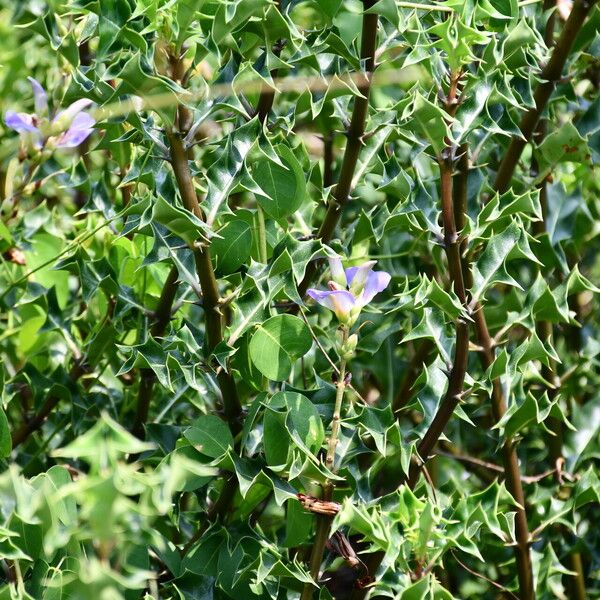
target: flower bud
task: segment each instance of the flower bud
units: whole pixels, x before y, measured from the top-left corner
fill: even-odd
[[[355,323],[359,316],[362,308],[361,306],[355,305],[350,312],[348,319],[349,326],[351,326]]]
[[[346,341],[342,348],[343,357],[346,359],[350,359],[354,356],[358,341],[358,337],[356,333],[350,335]]]
[[[351,359],[354,356],[358,341],[358,337],[357,334],[353,334],[346,338],[346,333],[342,330],[338,330],[336,334],[337,340],[337,345],[338,353],[342,359],[347,360]]]

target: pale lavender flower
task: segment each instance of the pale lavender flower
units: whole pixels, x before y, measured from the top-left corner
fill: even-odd
[[[16,131],[29,143],[37,149],[41,149],[45,146],[57,148],[72,148],[78,146],[93,133],[95,120],[90,114],[84,111],[93,101],[86,99],[77,100],[66,109],[57,113],[51,120],[49,116],[47,94],[41,85],[35,79],[28,77],[33,89],[35,113],[31,114],[21,112],[7,111],[5,115],[5,122],[8,127]]]
[[[351,267],[344,270],[340,257],[328,258],[332,280],[329,283],[329,290],[308,289],[306,293],[318,303],[333,311],[341,323],[352,325],[356,320],[362,308],[373,300],[375,295],[388,287],[392,275],[384,271],[376,271],[372,270],[377,261],[369,261],[357,267]]]

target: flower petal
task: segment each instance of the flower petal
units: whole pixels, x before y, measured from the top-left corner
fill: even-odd
[[[96,121],[89,113],[83,112],[79,112],[75,117],[70,125],[69,130],[84,130],[91,129],[95,125]]]
[[[342,263],[341,259],[337,256],[333,257],[328,257],[329,267],[330,267],[331,279],[337,284],[345,288],[347,287],[347,281],[345,272]]]
[[[358,267],[350,267],[345,269],[345,274],[348,286],[349,285],[350,285],[358,269]]]
[[[77,147],[95,131],[91,128],[85,129],[81,129],[73,126],[68,129],[68,131],[62,134],[57,138],[56,147],[69,148]]]
[[[34,124],[33,116],[26,113],[19,113],[12,111],[7,111],[5,114],[5,122],[8,127],[20,133],[29,132],[39,133],[38,129]]]
[[[356,300],[360,306],[364,306],[372,301],[372,300],[376,294],[386,289],[389,284],[391,279],[391,275],[384,271],[369,271],[364,288],[360,297]]]
[[[318,303],[334,312],[340,321],[346,320],[349,316],[356,303],[355,297],[349,292],[345,290],[323,290],[309,289],[306,293]]]
[[[39,82],[32,77],[27,77],[31,85],[33,90],[35,111],[38,116],[42,116],[47,114],[48,110],[48,104],[47,95],[44,89]]]
[[[55,125],[59,125],[65,128],[69,127],[74,119],[80,112],[91,104],[92,104],[92,100],[86,99],[81,99],[72,103],[68,108],[63,111],[60,111],[55,117],[52,122]]]
[[[355,294],[359,294],[363,289],[366,283],[368,276],[376,262],[377,261],[369,261],[357,267],[346,269],[346,275],[350,289]]]

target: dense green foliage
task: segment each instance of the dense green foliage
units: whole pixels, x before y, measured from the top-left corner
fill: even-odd
[[[0,108],[4,116],[0,160],[0,386],[0,599],[344,599],[600,598],[600,535],[599,531],[600,329],[597,293],[600,280],[600,10],[593,0],[453,0],[421,3],[371,0],[0,0]],[[49,112],[34,81],[34,99],[28,76],[48,90]]]

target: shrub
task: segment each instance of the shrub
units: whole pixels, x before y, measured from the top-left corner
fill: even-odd
[[[394,0],[21,0],[2,0],[1,89],[4,140],[1,159],[0,286],[2,404],[0,408],[0,556],[3,566],[0,598],[56,599],[387,598],[600,598],[598,538],[598,340],[600,97],[600,11],[593,0],[487,0],[414,3]]]

